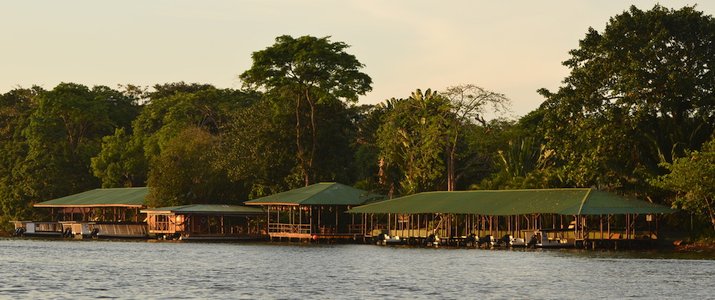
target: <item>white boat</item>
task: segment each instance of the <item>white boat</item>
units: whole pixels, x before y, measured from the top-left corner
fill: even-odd
[[[403,240],[398,236],[392,236],[385,240],[385,243],[389,245],[390,244],[402,244],[403,242]]]
[[[523,247],[527,246],[526,241],[522,238],[514,238],[511,243],[511,246],[514,247]]]
[[[63,233],[63,228],[61,223],[57,222],[46,222],[24,221],[11,221],[14,225],[15,229],[13,233],[14,236],[61,236]]]
[[[527,246],[532,246],[540,248],[563,248],[574,247],[573,243],[571,243],[566,239],[559,237],[558,233],[564,230],[536,230],[527,235]]]

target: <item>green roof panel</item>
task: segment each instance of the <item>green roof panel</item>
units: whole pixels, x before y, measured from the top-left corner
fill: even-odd
[[[244,202],[248,205],[343,205],[360,205],[376,199],[382,198],[383,196],[338,183],[318,183],[309,186],[295,189]]]
[[[586,188],[572,188],[568,189],[499,190],[491,190],[440,192],[426,192],[365,205],[351,209],[350,213],[402,213],[406,214],[425,213],[443,213],[497,215],[516,215],[541,213],[571,215],[621,214],[634,213],[669,213],[673,211],[669,208],[639,200],[628,199],[611,193],[598,191]]]
[[[145,198],[148,193],[148,187],[134,187],[132,188],[111,188],[95,189],[35,204],[34,207],[122,207],[145,207]]]
[[[593,190],[590,196],[581,209],[581,215],[622,214],[628,213],[635,214],[671,213],[674,211],[671,208],[645,201],[627,198],[606,192]]]

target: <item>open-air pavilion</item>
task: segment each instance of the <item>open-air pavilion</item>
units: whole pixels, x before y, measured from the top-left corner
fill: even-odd
[[[312,185],[283,192],[245,202],[246,205],[256,205],[265,207],[268,233],[271,239],[277,238],[298,239],[344,239],[361,237],[363,230],[362,218],[353,214],[346,213],[347,210],[359,205],[382,198],[382,196],[338,183],[318,183]]]
[[[619,240],[657,240],[657,215],[673,212],[670,208],[648,202],[626,198],[615,194],[588,188],[569,188],[564,189],[506,190],[455,191],[449,192],[426,192],[370,204],[350,209],[350,213],[363,214],[366,237],[373,237],[381,233],[400,237],[409,241],[421,242],[433,234],[445,240],[457,243],[470,235],[501,237],[506,235],[527,240],[538,234],[544,245],[551,241],[572,245],[612,245],[606,241]]]
[[[16,229],[23,228],[26,234],[63,234],[68,236],[73,235],[89,235],[113,237],[141,237],[146,236],[146,228],[140,210],[145,207],[145,198],[148,193],[148,187],[135,187],[131,188],[108,188],[96,189],[51,200],[34,204],[35,208],[50,208],[51,221],[47,222],[14,221]]]
[[[259,239],[266,236],[264,228],[264,211],[260,208],[235,205],[203,204],[188,205],[145,209],[140,212],[147,214],[147,224],[149,233],[169,239],[196,240],[253,239]]]
[[[37,208],[50,208],[53,220],[60,221],[108,221],[117,222],[130,220],[136,222],[141,221],[140,210],[145,207],[145,198],[148,193],[148,187],[135,187],[133,188],[104,188],[91,190],[35,204],[33,206]]]

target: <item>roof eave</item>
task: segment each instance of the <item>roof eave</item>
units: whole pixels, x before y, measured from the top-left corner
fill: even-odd
[[[243,203],[247,205],[264,206],[270,205],[289,206],[298,206],[303,204],[297,203],[290,203],[270,202],[256,202],[252,203],[248,202]]]
[[[36,204],[32,207],[43,208],[83,208],[106,207],[116,207],[139,208],[143,208],[146,206],[144,205],[118,204],[99,204],[83,205],[79,205],[57,204],[58,205],[51,204]]]

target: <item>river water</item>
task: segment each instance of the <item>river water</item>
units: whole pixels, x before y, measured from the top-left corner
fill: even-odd
[[[681,256],[673,253],[651,252],[611,252],[576,250],[501,250],[408,248],[365,245],[316,245],[294,244],[197,243],[41,240],[27,239],[0,239],[0,298],[19,299],[145,298],[176,299],[186,298],[309,299],[374,299],[397,298],[438,299],[527,299],[622,298],[699,299],[715,298],[715,257]]]

